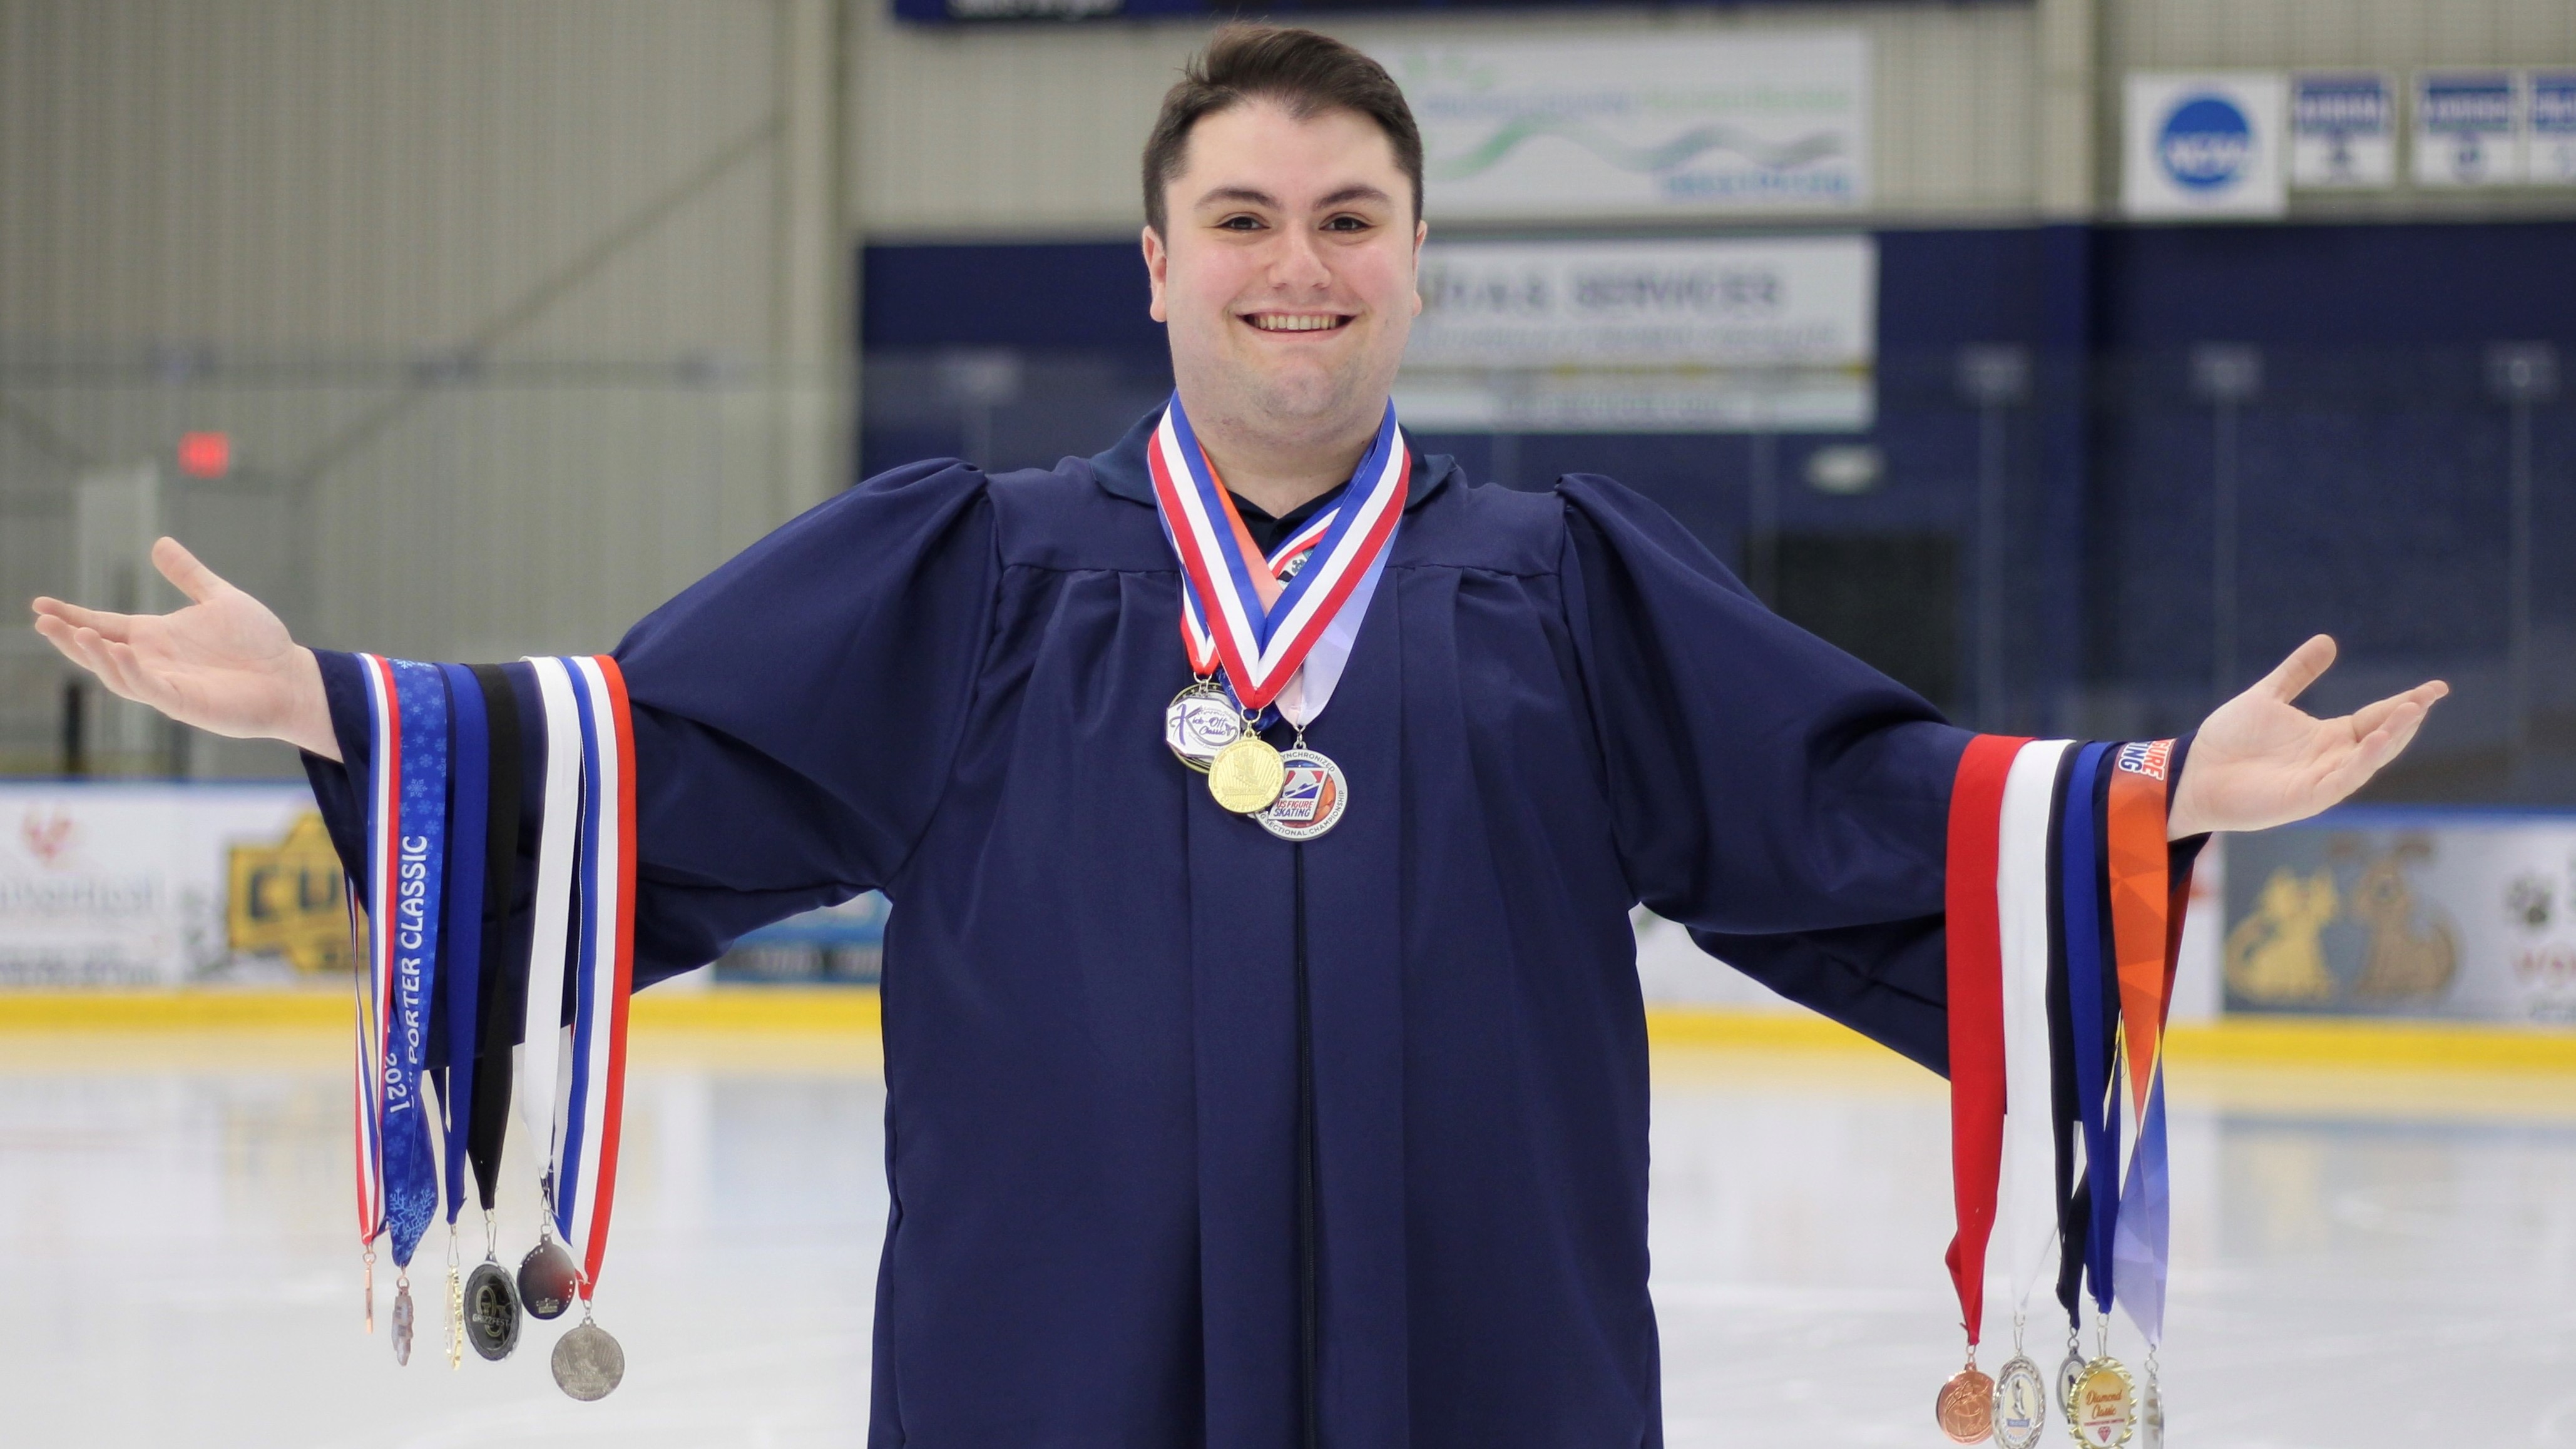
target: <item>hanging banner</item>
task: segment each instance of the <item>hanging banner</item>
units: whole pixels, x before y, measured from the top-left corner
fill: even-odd
[[[2339,809],[2317,821],[2230,838],[2223,968],[2227,1010],[2445,1018],[2560,1025],[2576,1023],[2576,818],[2383,809]]]
[[[2291,185],[2316,188],[2385,188],[2396,180],[2396,88],[2390,77],[2375,73],[2298,73],[2291,78]]]
[[[344,973],[352,961],[340,868],[305,785],[70,784],[0,783],[0,987],[127,987],[173,985],[217,976],[279,981]]]
[[[2126,82],[2123,205],[2127,215],[2146,218],[2275,217],[2286,212],[2284,152],[2288,87],[2284,76],[2270,73],[2234,72],[2190,75],[2132,74]]]
[[[1622,36],[1525,36],[1478,41],[1384,46],[1372,51],[1402,85],[1422,131],[1426,157],[1426,212],[1437,221],[1856,210],[1869,200],[1870,56],[1858,31],[1774,34],[1659,30]]]
[[[2522,90],[2515,72],[2493,71],[2428,71],[2417,74],[2412,166],[2416,185],[2428,187],[2468,187],[2517,183],[2522,178],[2523,118]]]
[[[2537,185],[2576,185],[2576,70],[2531,71],[2527,80],[2528,126],[2526,141],[2527,179]]]
[[[1436,243],[1426,246],[1421,276],[1425,308],[1415,323],[1397,389],[1397,407],[1409,425],[1430,430],[1541,432],[1679,432],[1860,429],[1872,420],[1877,256],[1875,239],[1864,234],[1640,242]]]

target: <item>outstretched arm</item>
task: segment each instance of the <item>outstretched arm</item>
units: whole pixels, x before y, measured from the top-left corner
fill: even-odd
[[[152,562],[192,603],[167,615],[116,614],[41,596],[32,602],[36,630],[68,658],[93,673],[116,694],[158,710],[173,719],[227,737],[280,739],[329,760],[340,758],[317,663],[311,651],[295,643],[272,610],[215,574],[174,539],[163,537],[152,547]]]
[[[2169,812],[2169,839],[2180,839],[2213,831],[2253,831],[2308,818],[2348,798],[2407,746],[2433,704],[2449,692],[2445,682],[2431,681],[2340,718],[2319,720],[2292,703],[2325,672],[2337,655],[2333,639],[2319,634],[2303,644],[2262,680],[2212,713],[2196,734]]]

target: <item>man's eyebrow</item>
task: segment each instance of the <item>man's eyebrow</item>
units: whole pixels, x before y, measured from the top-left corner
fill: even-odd
[[[1241,186],[1219,186],[1201,196],[1198,206],[1206,206],[1213,203],[1228,202],[1276,208],[1281,205],[1275,197],[1256,188]],[[1389,202],[1392,198],[1380,188],[1363,183],[1344,187],[1319,199],[1315,207],[1322,209],[1363,201]]]

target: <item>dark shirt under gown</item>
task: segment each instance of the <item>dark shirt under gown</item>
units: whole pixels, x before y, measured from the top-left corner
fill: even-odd
[[[1967,735],[1891,680],[1770,613],[1666,512],[1609,479],[1575,474],[1544,493],[1472,485],[1448,458],[1418,458],[1404,524],[1337,693],[1308,736],[1348,774],[1349,809],[1334,831],[1300,847],[1224,811],[1161,743],[1164,706],[1190,679],[1177,628],[1182,578],[1156,517],[1143,458],[1151,417],[1102,456],[993,477],[958,462],[923,462],[873,478],[784,526],[642,621],[620,646],[639,750],[638,982],[700,965],[752,927],[872,888],[891,898],[882,983],[891,1207],[878,1286],[871,1443],[874,1449],[1287,1449],[1304,1441],[1301,1311],[1314,1314],[1319,1442],[1342,1449],[1587,1449],[1660,1444],[1657,1330],[1647,1287],[1648,1065],[1629,910],[1640,901],[1767,984],[1939,1071],[1946,1055],[1941,921],[1948,796]],[[1311,1015],[1312,1283],[1301,1272],[1299,952]],[[349,656],[323,656],[343,753],[364,762],[363,704]],[[344,849],[355,847],[357,808],[342,769],[316,762],[315,785]]]

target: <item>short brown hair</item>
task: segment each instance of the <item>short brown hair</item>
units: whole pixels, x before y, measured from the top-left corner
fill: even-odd
[[[1238,23],[1221,27],[1166,95],[1141,159],[1147,223],[1160,234],[1166,227],[1164,188],[1183,170],[1188,136],[1199,120],[1257,98],[1280,102],[1300,121],[1328,111],[1351,110],[1375,122],[1390,140],[1398,165],[1410,182],[1414,216],[1422,215],[1423,149],[1419,129],[1398,85],[1379,62],[1339,40],[1305,29]]]

